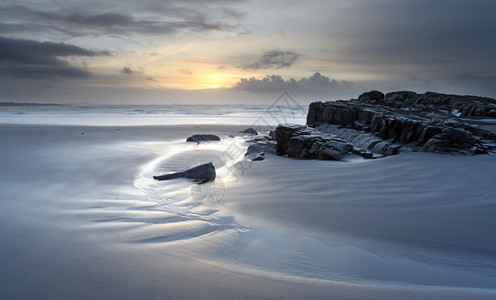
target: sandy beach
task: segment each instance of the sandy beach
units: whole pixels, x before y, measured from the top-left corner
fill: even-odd
[[[79,126],[19,125],[1,125],[0,230],[2,267],[0,289],[5,299],[89,299],[265,298],[380,299],[493,299],[496,293],[494,218],[496,191],[493,186],[495,157],[491,156],[461,157],[420,153],[404,154],[379,160],[344,162],[305,161],[272,156],[261,162],[241,162],[226,153],[234,144],[242,148],[243,138],[236,133],[247,126],[208,125],[99,127]],[[214,161],[218,170],[217,180],[199,187],[184,179],[156,183],[151,178],[153,172],[181,169],[203,161]],[[223,141],[202,144],[186,143],[185,138],[194,133],[211,133],[219,135]]]

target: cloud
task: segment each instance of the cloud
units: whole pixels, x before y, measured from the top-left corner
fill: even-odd
[[[29,24],[8,23],[4,23],[0,22],[0,34],[7,34],[25,32],[39,32],[43,31],[43,27],[33,26]]]
[[[229,8],[223,8],[222,10],[225,15],[232,17],[236,19],[240,19],[246,16],[246,13],[235,9]]]
[[[23,63],[44,64],[62,64],[58,57],[79,56],[84,56],[91,57],[101,55],[110,55],[110,53],[105,51],[99,52],[89,50],[76,46],[64,43],[44,42],[40,42],[32,40],[8,38],[4,37],[0,37],[0,60],[2,61]]]
[[[129,67],[124,67],[121,71],[121,73],[127,75],[131,75],[135,73],[135,71],[134,71]]]
[[[123,67],[120,71],[119,69],[119,73],[125,76],[136,76],[135,79],[139,78],[143,79],[143,78],[148,80],[144,75],[144,68],[139,68],[139,70],[132,69],[131,67]]]
[[[300,54],[290,51],[271,50],[265,52],[260,59],[253,63],[243,66],[242,69],[249,70],[254,70],[274,68],[275,69],[285,68],[289,68],[300,56]]]
[[[75,13],[67,16],[60,16],[64,21],[76,23],[82,25],[88,25],[98,27],[121,27],[132,26],[134,22],[135,22],[131,16],[115,13],[107,13],[91,15],[79,13]]]
[[[179,73],[187,75],[193,75],[193,72],[192,74],[191,70],[184,68],[177,71],[179,72]]]
[[[69,63],[61,59],[61,57],[71,57],[75,56],[90,57],[110,54],[106,51],[100,52],[90,50],[64,43],[40,42],[32,40],[18,39],[0,37],[0,76],[11,76],[23,78],[67,77],[79,78],[92,76],[90,72],[81,68],[69,65]]]
[[[427,0],[407,1],[397,1],[383,0],[377,1],[359,0],[348,6],[333,22],[345,22],[354,11],[355,17],[350,26],[328,26],[328,35],[343,39],[342,50],[349,57],[361,63],[379,64],[377,63],[391,64],[408,63],[414,65],[419,59],[428,61],[433,60],[448,66],[454,62],[474,62],[479,60],[492,58],[496,49],[496,40],[490,37],[494,36],[493,28],[494,18],[493,13],[496,9],[496,1],[490,0],[480,0],[472,2],[461,0],[445,0],[431,1]]]
[[[467,81],[474,81],[479,83],[484,84],[495,86],[496,86],[496,75],[492,75],[481,73],[460,73],[455,75],[452,77],[456,80]]]
[[[242,79],[233,86],[233,89],[255,92],[269,92],[292,91],[306,91],[327,90],[349,88],[352,86],[352,82],[348,81],[338,81],[322,75],[318,72],[307,78],[303,78],[299,80],[292,78],[285,80],[279,75],[268,75],[261,79],[257,79],[254,77]]]
[[[55,77],[85,78],[94,75],[90,72],[76,67],[59,65],[58,66],[42,65],[15,65],[13,66],[1,67],[0,70],[4,71],[12,76],[20,78],[41,79],[45,79]]]
[[[54,31],[72,36],[114,34],[147,34],[170,35],[183,30],[192,31],[235,31],[236,27],[225,22],[214,20],[207,15],[193,8],[172,7],[151,9],[147,12],[148,16],[141,15],[137,16],[126,12],[109,11],[98,13],[87,11],[77,11],[73,8],[63,8],[55,10],[42,10],[20,5],[0,6],[0,17],[7,22],[0,24],[0,32],[32,32],[36,29],[38,31]],[[237,14],[235,10],[224,9],[224,13],[229,12],[233,15]]]
[[[464,73],[459,73],[454,75],[451,79],[454,80],[456,87],[453,89],[463,89],[463,93],[469,93],[481,95],[484,94],[489,95],[494,98],[496,94],[496,73],[487,73],[467,72]]]

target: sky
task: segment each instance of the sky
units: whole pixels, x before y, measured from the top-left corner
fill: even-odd
[[[496,4],[495,0],[273,0],[269,1],[231,0],[97,0],[3,0],[0,4],[0,101],[74,103],[148,104],[189,103],[269,103],[285,90],[300,102],[357,98],[360,93],[372,90],[387,92],[401,90],[428,91],[496,97],[496,24],[493,20]]]

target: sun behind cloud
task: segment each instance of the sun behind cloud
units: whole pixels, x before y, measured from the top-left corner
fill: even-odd
[[[193,75],[180,74],[173,77],[169,78],[169,80],[164,80],[163,87],[169,88],[189,90],[213,89],[222,88],[227,88],[231,87],[244,76],[241,74],[234,74],[226,72],[220,72],[217,70],[205,69],[207,70],[200,70],[196,69],[193,71]]]
[[[208,73],[204,75],[203,75],[199,84],[198,88],[217,88],[230,87],[234,85],[239,79],[240,76],[238,76],[226,73]]]

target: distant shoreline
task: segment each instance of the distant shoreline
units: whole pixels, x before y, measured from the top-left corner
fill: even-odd
[[[65,106],[64,104],[46,103],[31,103],[13,102],[0,102],[0,106]]]

